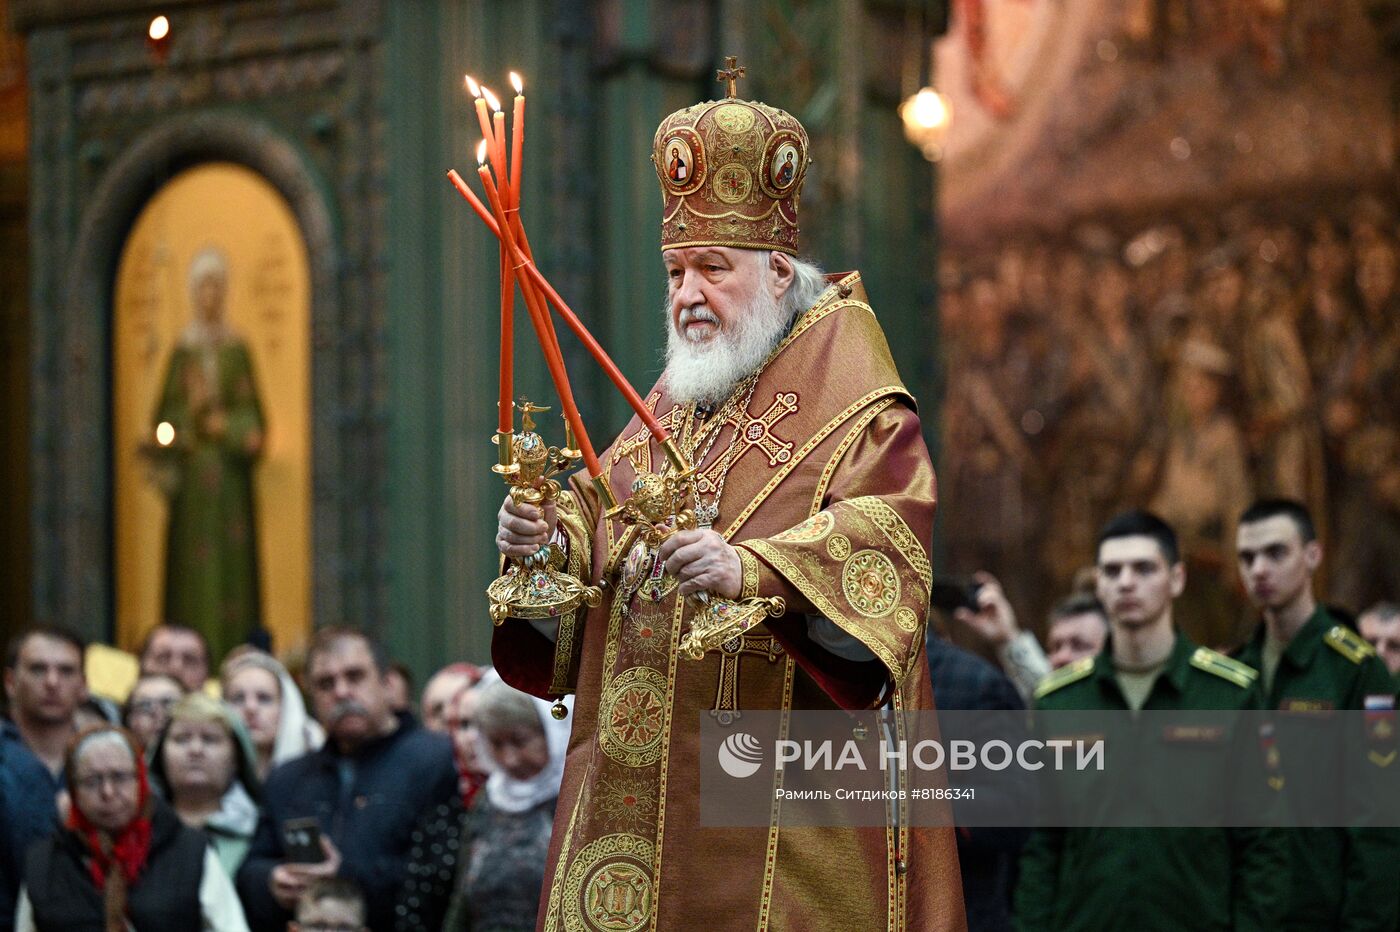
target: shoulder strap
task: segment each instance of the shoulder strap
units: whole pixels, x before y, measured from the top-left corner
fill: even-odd
[[[1352,663],[1360,665],[1367,657],[1375,655],[1375,651],[1373,647],[1356,633],[1342,625],[1334,625],[1327,633],[1324,638],[1325,643]]]
[[[1242,688],[1249,688],[1258,678],[1259,674],[1254,668],[1209,648],[1201,646],[1197,648],[1190,658],[1191,665],[1196,668],[1223,678]]]
[[[1063,687],[1086,677],[1093,671],[1095,658],[1091,656],[1082,658],[1055,671],[1046,676],[1034,690],[1034,699],[1040,699],[1054,692]]]

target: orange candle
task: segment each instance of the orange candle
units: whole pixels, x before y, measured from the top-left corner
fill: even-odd
[[[456,171],[452,169],[447,172],[449,180],[459,194],[464,198],[496,238],[500,238],[500,228],[495,219]],[[548,344],[552,352],[562,357],[552,321],[546,320]],[[518,241],[524,244],[524,254],[526,259],[530,258],[529,245],[523,239],[523,232],[518,223],[513,224]],[[520,280],[522,292],[528,287],[533,288],[535,284],[529,280]]]
[[[523,83],[519,74],[511,72],[510,78],[515,91],[512,125],[512,144],[510,166],[510,182],[512,206],[516,211],[520,210],[524,127],[525,99],[523,95]]]
[[[495,95],[487,89],[483,88],[483,94],[492,110],[493,118],[492,132],[490,137],[492,146],[492,167],[497,179],[499,193],[503,198],[503,206],[510,207],[513,203],[506,159],[505,126],[505,116]]]

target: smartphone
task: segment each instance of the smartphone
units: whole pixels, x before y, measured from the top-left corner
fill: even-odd
[[[281,828],[283,845],[286,860],[293,863],[313,864],[324,861],[326,856],[321,843],[321,835],[318,823],[314,818],[285,819]]]
[[[977,598],[982,585],[974,580],[952,577],[934,578],[931,588],[930,600],[932,607],[951,612],[958,608],[966,608],[975,612],[978,608]]]

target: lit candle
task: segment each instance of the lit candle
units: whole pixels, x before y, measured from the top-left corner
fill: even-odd
[[[482,93],[493,113],[493,127],[489,138],[492,144],[491,153],[492,167],[498,182],[498,189],[503,198],[503,205],[509,207],[513,205],[510,183],[506,162],[506,150],[504,124],[505,116],[501,108],[499,99],[487,88],[482,87]]]
[[[489,142],[495,139],[486,96],[489,92],[478,84],[470,75],[466,75],[465,80],[468,91],[475,97],[475,108],[480,128],[484,139]],[[503,172],[504,166],[496,164],[496,147],[491,145],[488,152],[492,159],[493,166],[499,178],[507,178]]]
[[[502,241],[516,268],[523,268],[526,274],[518,279],[547,360],[554,356],[562,360],[548,307],[543,307],[543,322],[534,315],[536,303],[542,304],[545,298],[556,308],[653,436],[663,445],[668,438],[668,433],[606,352],[534,265],[525,233],[518,214],[523,143],[523,84],[515,73],[510,76],[517,92],[513,144],[513,163],[506,188],[513,198],[514,213],[504,227],[496,221],[455,171],[448,171],[449,180],[493,233]],[[487,112],[487,92],[469,75],[465,75],[466,87],[475,99],[475,106],[484,141],[503,141],[494,128]],[[504,147],[488,146],[493,158],[493,168],[498,159],[504,162]],[[491,187],[489,174],[484,167],[478,167],[484,184]],[[537,289],[536,302],[530,298]],[[498,166],[498,177],[507,178],[500,171]],[[506,216],[503,210],[500,216],[505,221]],[[487,153],[482,151],[480,162]]]
[[[510,79],[516,92],[512,120],[512,144],[510,166],[510,182],[512,205],[516,211],[520,210],[524,125],[525,99],[523,93],[523,82],[519,73],[511,72]]]
[[[174,442],[176,435],[175,427],[169,421],[162,421],[156,426],[155,433],[155,438],[158,445],[162,447],[170,447]]]

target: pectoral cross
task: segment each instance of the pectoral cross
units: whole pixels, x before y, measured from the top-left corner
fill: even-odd
[[[737,81],[746,75],[746,67],[737,65],[737,57],[728,55],[725,59],[725,68],[717,71],[716,80],[725,82],[727,86],[726,98],[737,98]]]
[[[744,429],[744,442],[749,446],[756,446],[767,455],[770,467],[786,462],[791,458],[792,442],[780,440],[772,432],[773,426],[779,421],[798,410],[798,395],[792,392],[775,393],[774,401],[763,415],[757,418],[750,418]]]
[[[739,442],[743,445],[738,454],[730,457],[719,456],[701,469],[698,484],[701,492],[708,493],[716,487],[722,472],[733,468],[751,448],[758,448],[766,455],[770,468],[791,460],[794,442],[782,440],[772,432],[776,424],[799,409],[799,398],[795,392],[780,392],[775,394],[773,402],[761,416],[755,417],[744,411],[730,415],[726,421],[743,434]]]
[[[765,657],[770,664],[776,662],[785,652],[772,635],[755,635],[741,634],[723,643],[719,649],[720,665],[714,706],[709,714],[721,725],[726,727],[743,716],[738,707],[739,673],[740,657],[745,654]]]

